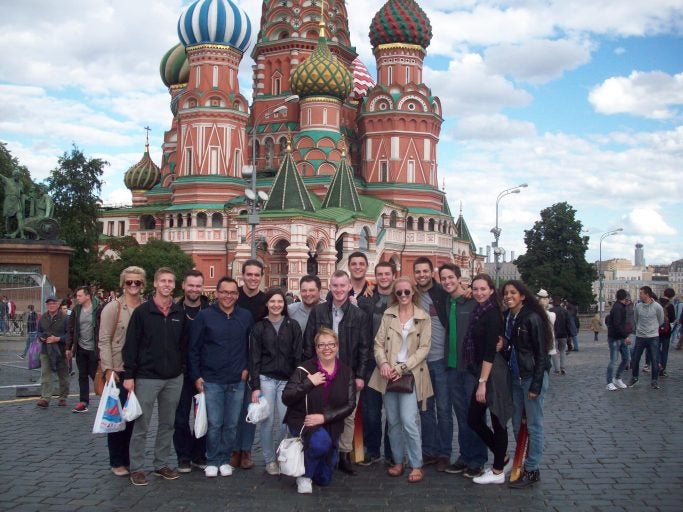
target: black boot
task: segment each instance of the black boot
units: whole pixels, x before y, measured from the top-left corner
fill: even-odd
[[[540,480],[540,471],[538,470],[530,471],[524,470],[523,475],[512,483],[511,481],[508,485],[509,488],[518,488],[516,489],[526,488],[531,486]]]
[[[339,455],[338,469],[344,473],[350,476],[354,476],[357,474],[352,465],[350,458],[350,453],[346,453],[340,452]]]

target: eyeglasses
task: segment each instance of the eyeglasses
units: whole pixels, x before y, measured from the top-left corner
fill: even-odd
[[[126,280],[125,283],[126,286],[134,286],[139,287],[143,285],[143,281],[139,280]]]
[[[398,297],[403,296],[401,295],[410,296],[412,293],[412,291],[408,289],[404,289],[402,290],[397,290],[395,291],[395,295]]]
[[[217,294],[221,295],[234,296],[238,296],[240,292],[236,291],[223,290],[219,290],[218,289]]]
[[[315,347],[318,349],[322,350],[329,349],[333,349],[337,347],[337,343],[326,343],[324,344],[319,344]]]

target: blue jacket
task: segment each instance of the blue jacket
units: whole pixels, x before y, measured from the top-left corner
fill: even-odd
[[[189,345],[189,375],[193,383],[200,377],[206,382],[221,384],[229,384],[238,383],[241,379],[242,371],[248,368],[248,355],[249,337],[253,322],[251,312],[236,305],[232,313],[228,315],[221,310],[218,304],[214,304],[209,307],[201,310],[192,323],[190,332]]]

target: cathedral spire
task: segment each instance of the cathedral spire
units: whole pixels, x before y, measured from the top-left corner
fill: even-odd
[[[335,207],[357,212],[362,210],[361,204],[353,176],[352,168],[349,166],[346,153],[346,143],[343,138],[341,142],[342,148],[342,157],[331,183],[325,198],[322,204],[322,208],[331,208]]]
[[[291,138],[288,138],[284,158],[276,176],[270,191],[268,199],[263,208],[264,212],[269,212],[294,209],[296,210],[315,211],[311,199],[300,174],[297,169],[292,156]]]

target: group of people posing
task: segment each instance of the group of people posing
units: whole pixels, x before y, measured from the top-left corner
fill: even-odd
[[[438,268],[438,283],[432,261],[423,257],[413,262],[413,278],[398,277],[392,262],[380,262],[374,267],[375,283],[367,282],[368,260],[360,251],[348,256],[349,273],[337,270],[330,278],[327,300],[321,299],[321,282],[317,276],[304,276],[300,283],[301,302],[288,305],[284,289],[259,290],[264,268],[258,260],[248,260],[242,267],[242,285],[229,276],[219,279],[213,304],[203,294],[203,274],[193,269],[182,278],[183,298],[174,302],[175,275],[168,267],[156,270],[152,299],[143,302],[146,275],[140,267],[127,267],[121,274],[122,295],[104,307],[99,315],[94,356],[109,377],[113,373],[124,403],[129,392],[135,391],[143,413],[123,431],[107,435],[112,473],[129,477],[133,485],[146,485],[145,442],[155,402],[158,409],[158,427],[154,450],[153,475],[171,480],[200,467],[207,477],[230,476],[234,470],[253,468],[252,449],[257,427],[267,474],[279,474],[275,447],[285,435],[303,436],[305,473],[297,479],[298,493],[312,493],[312,484],[328,486],[336,469],[353,476],[357,473],[352,457],[356,410],[362,417],[364,458],[355,462],[366,467],[380,461],[382,443],[389,477],[406,476],[409,483],[423,481],[425,465],[434,465],[437,471],[463,475],[479,484],[505,483],[511,466],[507,427],[510,420],[517,435],[524,420],[528,430],[529,446],[521,477],[508,485],[519,489],[537,483],[543,448],[543,402],[548,389],[549,353],[553,346],[553,327],[537,298],[520,281],[507,281],[498,293],[488,274],[474,276],[470,290],[462,285],[460,269],[449,262]],[[60,324],[58,308],[48,302],[48,313],[40,319],[39,333],[46,347],[69,340],[72,351],[81,335]],[[189,426],[194,394],[205,394],[208,428],[206,436],[196,440]],[[256,425],[246,422],[248,406],[264,398],[269,408],[267,418]],[[458,453],[452,454],[454,417],[458,428]],[[177,455],[177,470],[167,462],[173,445]],[[487,469],[488,449],[493,453],[493,465]]]

